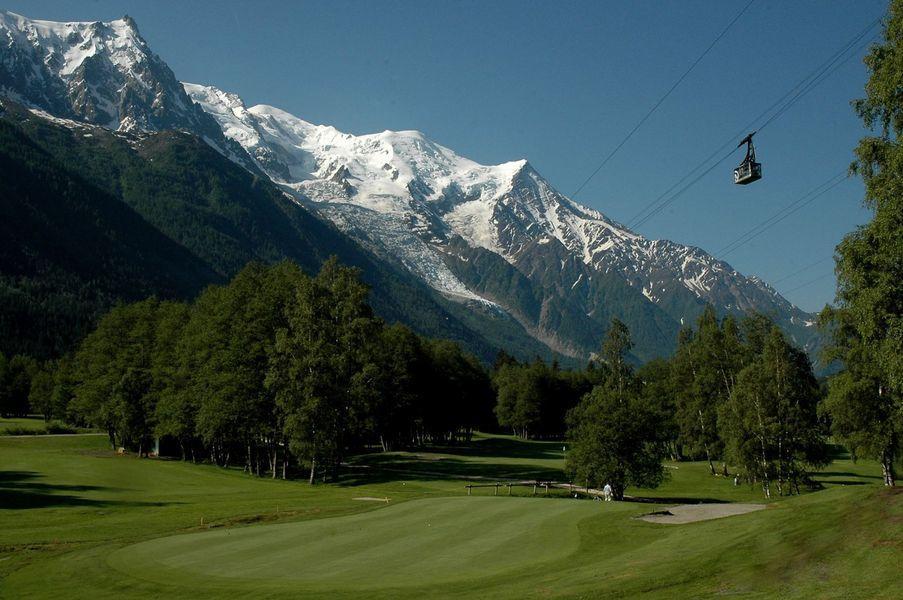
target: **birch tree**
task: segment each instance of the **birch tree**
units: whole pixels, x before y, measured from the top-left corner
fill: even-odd
[[[852,104],[871,134],[862,138],[856,149],[852,171],[860,175],[865,183],[864,205],[872,212],[871,220],[846,236],[836,249],[836,270],[838,281],[837,307],[823,311],[822,320],[834,334],[834,343],[828,356],[842,362],[844,370],[830,382],[825,409],[831,416],[834,431],[855,453],[875,458],[882,464],[884,485],[895,486],[894,462],[900,456],[903,443],[903,147],[900,137],[903,132],[903,0],[892,0],[884,28],[883,42],[873,46],[864,60],[870,74],[865,90],[866,96]]]

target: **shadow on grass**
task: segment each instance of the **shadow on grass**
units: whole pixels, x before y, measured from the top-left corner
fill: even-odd
[[[563,442],[559,441],[531,441],[499,437],[479,438],[467,444],[429,447],[428,452],[447,453],[471,457],[520,458],[537,460],[548,459],[561,459]]]
[[[492,437],[477,439],[469,443],[450,445],[433,446],[410,452],[372,453],[356,456],[343,467],[339,482],[344,485],[357,485],[421,479],[448,480],[553,480],[560,481],[565,477],[561,470],[531,463],[538,460],[562,460],[561,442],[538,442]]]
[[[856,480],[837,480],[832,479],[828,480],[816,480],[816,482],[822,486],[813,491],[817,491],[821,489],[826,485],[837,486],[856,486],[869,485],[869,483],[864,481]]]
[[[625,501],[637,503],[654,504],[710,504],[717,503],[722,504],[727,501],[723,499],[691,497],[681,497],[667,496],[657,497],[635,496],[625,496]]]
[[[545,481],[552,480],[559,481],[564,477],[560,470],[540,468],[536,466],[505,463],[478,463],[455,458],[442,458],[441,460],[419,459],[414,456],[387,455],[376,457],[370,456],[366,462],[352,462],[343,466],[340,474],[339,483],[343,485],[358,485],[410,480],[459,480],[463,483],[468,480],[478,481],[539,480]]]
[[[881,480],[883,477],[876,475],[870,475],[844,471],[818,471],[813,473],[813,478],[818,479],[825,477],[851,477],[861,479],[872,479]]]
[[[116,506],[129,506],[144,507],[165,506],[173,503],[92,499],[83,497],[75,494],[86,492],[107,491],[115,491],[115,488],[87,485],[49,484],[39,482],[40,474],[28,471],[0,471],[0,509],[23,509],[74,506],[109,507]]]
[[[539,460],[562,460],[562,442],[528,441],[497,437],[487,437],[460,444],[430,446],[419,451],[382,453],[376,452],[356,456],[343,466],[339,479],[340,484],[350,486],[394,481],[423,479],[492,480],[504,481],[515,480],[551,480],[560,481],[565,477],[561,470],[530,463]],[[495,460],[480,461],[484,458]]]

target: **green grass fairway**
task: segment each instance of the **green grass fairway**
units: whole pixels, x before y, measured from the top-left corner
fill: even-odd
[[[774,501],[767,510],[723,519],[682,525],[651,524],[630,517],[690,499],[762,502],[761,490],[709,475],[705,463],[670,464],[670,478],[659,490],[628,490],[644,503],[604,503],[558,496],[530,498],[531,488],[514,488],[514,497],[494,496],[494,488],[479,488],[467,497],[466,482],[525,477],[527,473],[561,475],[562,456],[560,443],[525,442],[505,436],[480,436],[467,446],[359,456],[338,484],[310,486],[303,482],[256,479],[233,469],[113,455],[104,436],[0,438],[0,598],[181,598],[264,597],[268,598],[583,597],[899,598],[903,589],[903,493],[882,489],[876,464],[839,459],[817,476],[826,489]],[[389,504],[355,500],[360,497],[391,498]]]
[[[294,583],[305,589],[327,590],[429,585],[475,580],[511,572],[541,569],[544,564],[562,559],[579,550],[579,521],[600,514],[601,503],[554,500],[536,501],[525,498],[433,498],[395,505],[374,512],[330,519],[174,536],[133,545],[112,554],[108,563],[129,574],[165,583],[179,582],[190,588],[195,581],[231,579],[258,584],[285,586]],[[606,504],[604,510],[623,512],[624,505]]]
[[[59,421],[46,422],[41,416],[30,416],[28,417],[0,418],[0,435],[36,435],[59,434],[69,434],[90,431],[84,429],[80,430],[76,428],[68,426]]]
[[[0,418],[0,434],[5,434],[8,430],[12,429],[16,430],[20,429],[39,430],[44,428],[45,423],[42,418],[28,417],[15,417],[13,418]]]

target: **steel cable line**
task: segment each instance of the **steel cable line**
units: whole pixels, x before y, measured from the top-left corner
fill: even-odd
[[[815,87],[844,63],[857,54],[858,50],[850,55],[840,63],[835,65],[835,61],[847,51],[881,20],[879,19],[873,22],[818,68],[807,76],[743,128],[730,138],[696,167],[647,206],[628,223],[629,227],[636,228],[647,222],[676,199],[685,189],[669,198],[658,206],[654,206],[676,187],[701,168],[719,152],[734,142],[739,135],[748,130],[757,122],[793,93],[798,92],[793,98],[766,121],[765,125],[769,124],[779,116],[784,114],[792,105]],[[708,173],[728,157],[724,157],[706,171]],[[702,178],[697,177],[693,183]],[[733,154],[733,148],[728,155]],[[648,214],[641,216],[648,210]]]
[[[828,260],[833,258],[833,256],[828,256],[822,258],[795,271],[775,281],[771,282],[772,286],[782,282],[787,280],[827,261]]]
[[[805,88],[801,90],[780,109],[759,127],[758,132],[766,127],[773,121],[781,116],[799,100],[810,92],[838,69],[860,53],[864,49],[869,45],[874,42],[876,38],[871,37],[840,61],[840,56],[831,63],[837,62],[829,70],[810,82]],[[875,21],[869,28],[873,27],[879,21]]]
[[[595,176],[617,153],[636,132],[684,80],[724,36],[727,32],[742,16],[755,0],[750,0],[727,25],[712,42],[696,59],[690,66],[675,82],[668,90],[649,110],[642,118],[571,195],[572,199],[576,197]]]
[[[784,295],[789,294],[802,288],[817,282],[824,279],[829,276],[833,275],[833,273],[827,273],[808,281],[807,282],[794,287],[787,291],[783,292]]]
[[[776,108],[780,106],[758,129],[759,131],[784,114],[797,102],[821,83],[872,41],[871,39],[844,58],[847,53],[881,21],[880,17],[873,21],[799,82],[741,129],[678,181],[648,204],[627,223],[629,227],[636,228],[644,224],[679,197],[687,188],[683,189],[673,196],[667,197],[669,193],[703,167],[715,156],[726,147],[734,143],[739,136],[748,131],[758,122]],[[726,159],[726,156],[707,169],[704,174],[709,172]],[[697,177],[690,184],[697,182],[702,177]],[[733,147],[728,156],[734,152]]]
[[[717,161],[675,193],[669,197],[666,201],[646,216],[629,227],[633,228],[637,228],[643,225],[669,205],[680,196],[706,175],[720,165],[734,154],[733,147],[728,153],[723,156]],[[680,182],[684,181],[688,177],[684,177]],[[668,190],[674,189],[675,185]],[[694,171],[698,170],[698,166]]]
[[[772,227],[811,203],[815,200],[842,183],[848,178],[845,170],[840,173],[834,175],[805,194],[778,211],[731,242],[718,251],[716,255],[722,258],[754,239]]]

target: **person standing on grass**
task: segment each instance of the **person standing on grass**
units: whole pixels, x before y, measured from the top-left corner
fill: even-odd
[[[606,483],[603,489],[603,494],[605,502],[606,501],[612,501],[612,489],[609,483]]]

